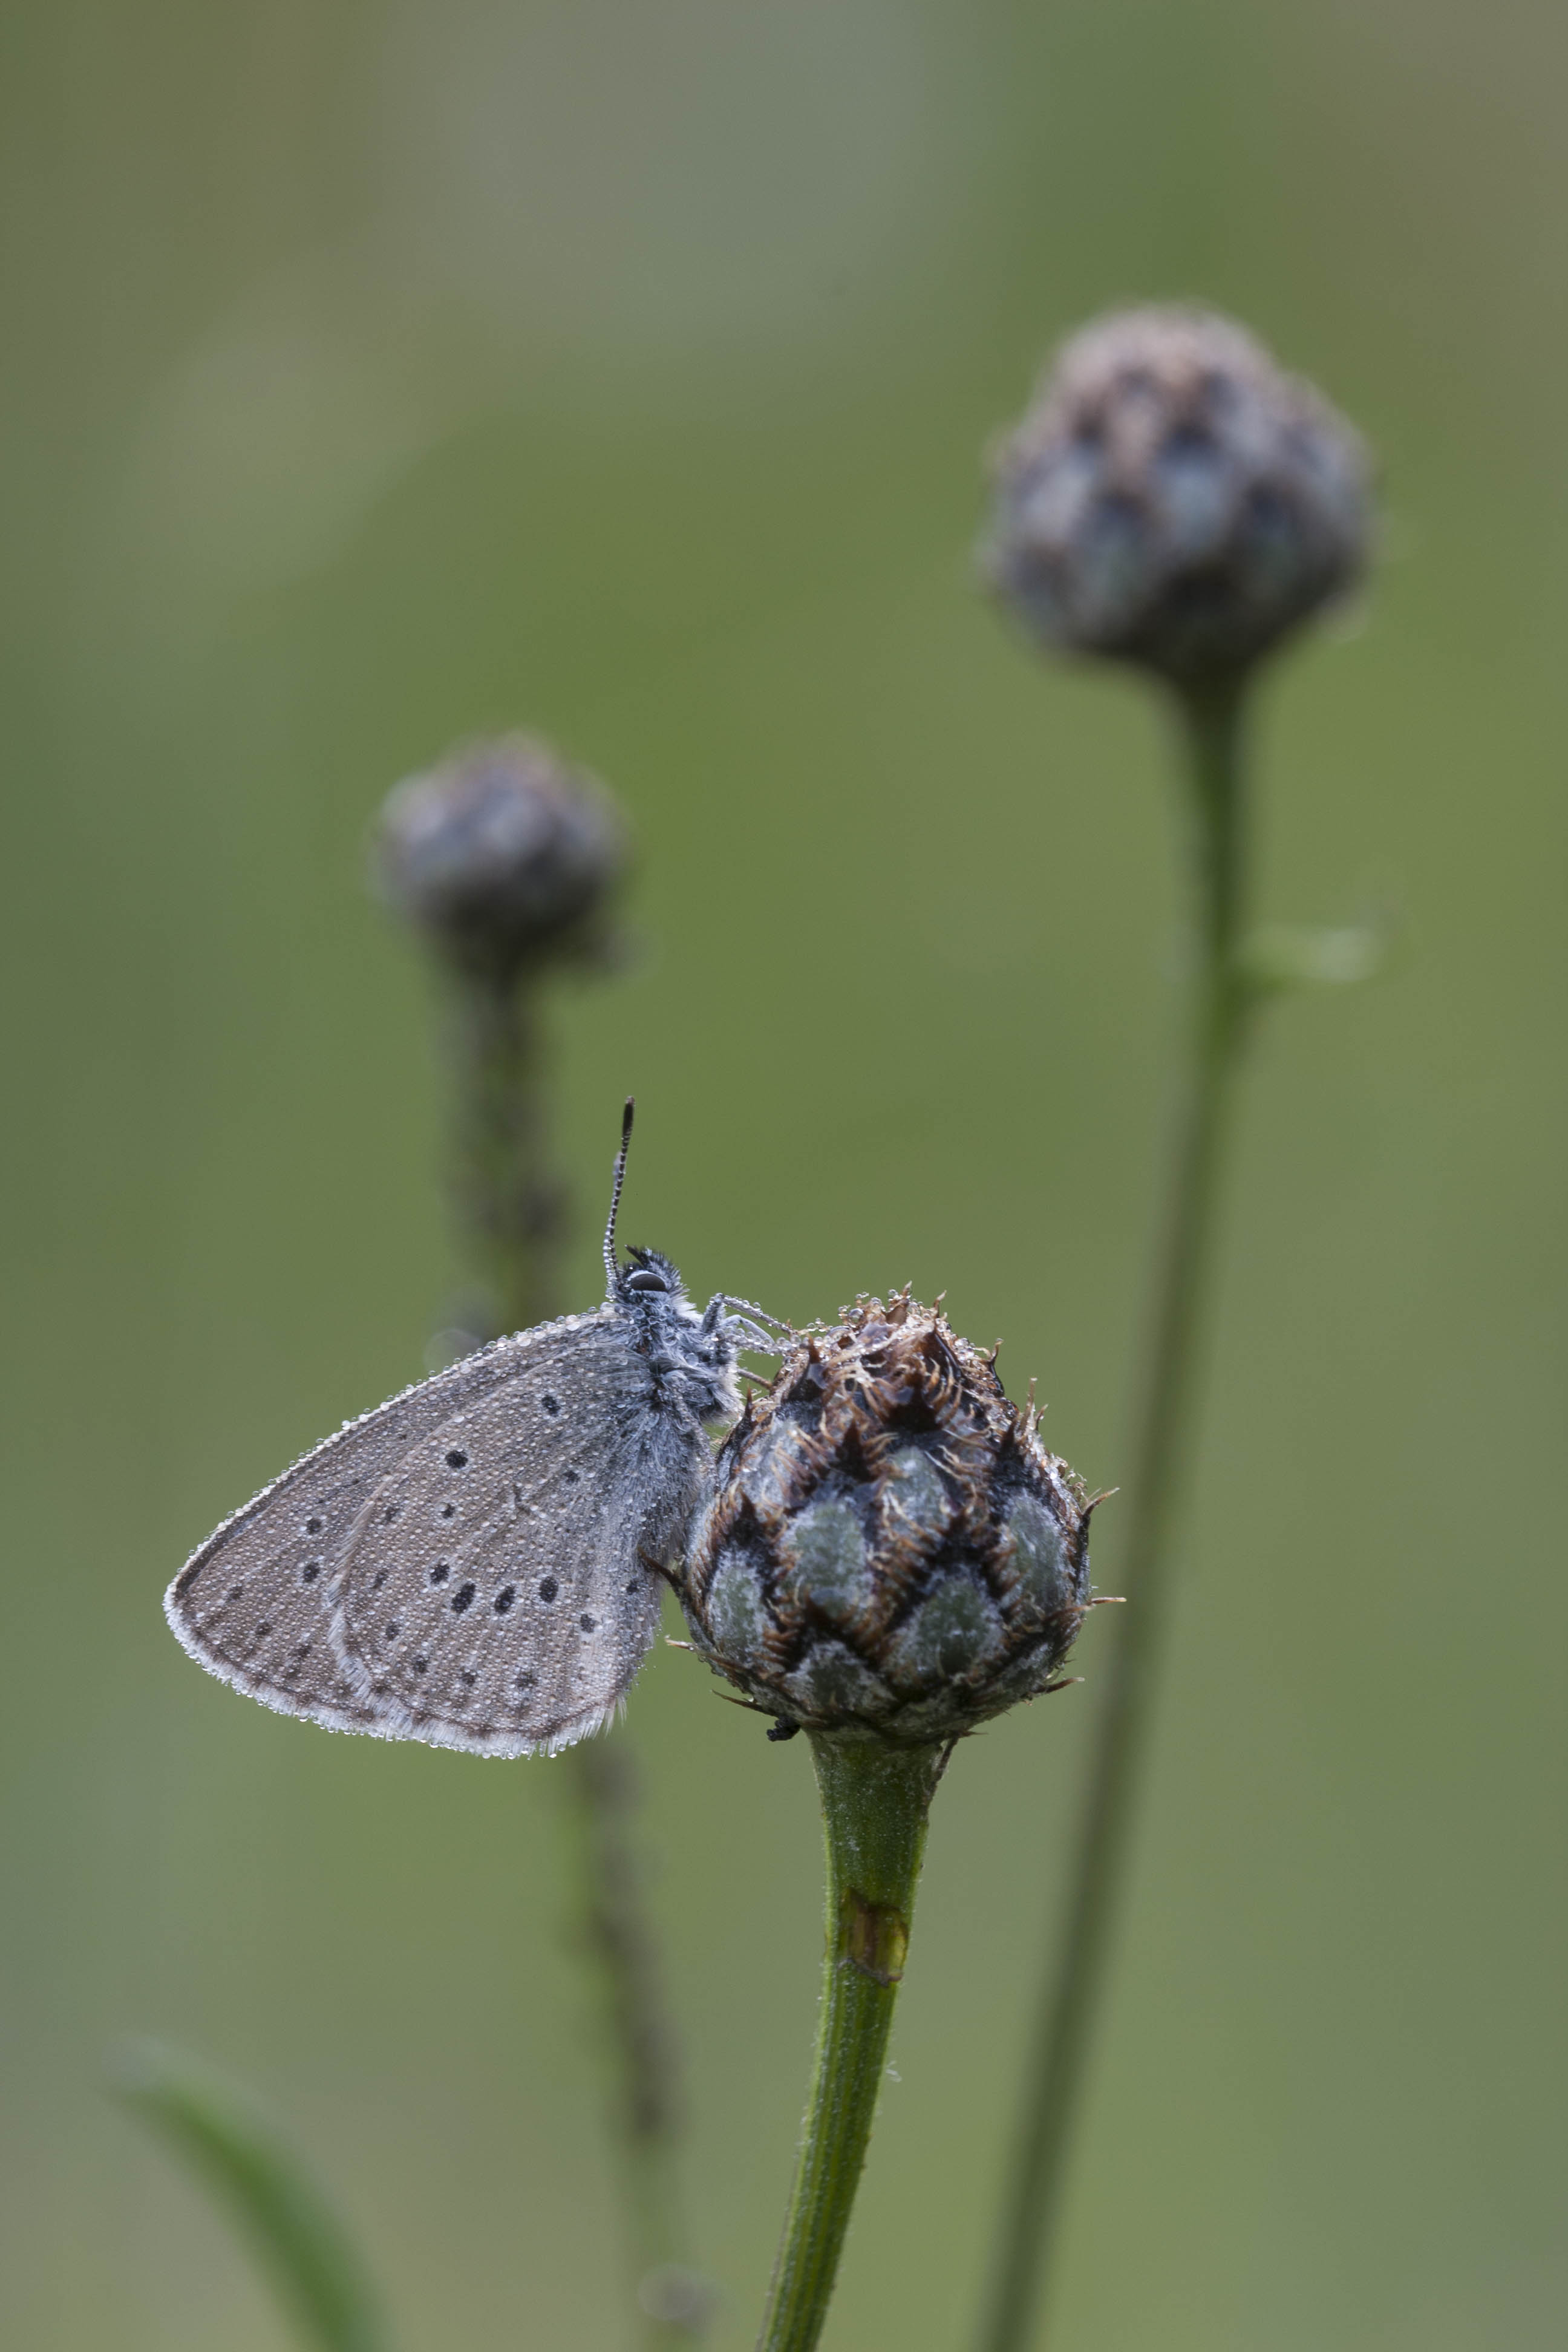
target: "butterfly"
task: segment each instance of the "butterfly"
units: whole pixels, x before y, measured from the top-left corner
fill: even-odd
[[[787,1328],[746,1301],[721,1293],[699,1312],[668,1257],[639,1248],[619,1262],[615,1235],[635,1105],[626,1102],[604,1246],[608,1291],[603,1306],[500,1339],[351,1422],[300,1460],[216,1529],[168,1587],[164,1612],[182,1646],[209,1672],[270,1707],[330,1727],[500,1757],[557,1752],[612,1719],[656,1637],[664,1580],[680,1564],[692,1518],[713,1476],[709,1425],[738,1415],[737,1357],[742,1349],[778,1354],[768,1330]]]

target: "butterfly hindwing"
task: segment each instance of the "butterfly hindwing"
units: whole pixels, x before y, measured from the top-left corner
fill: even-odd
[[[217,1530],[171,1585],[165,1609],[181,1643],[209,1670],[271,1706],[331,1727],[510,1756],[565,1743],[603,1723],[634,1675],[656,1629],[660,1589],[642,1557],[642,1532],[684,1512],[672,1486],[693,1490],[700,1472],[689,1440],[647,1454],[648,1372],[620,1318],[603,1310],[558,1321],[499,1342],[352,1423],[299,1462]]]

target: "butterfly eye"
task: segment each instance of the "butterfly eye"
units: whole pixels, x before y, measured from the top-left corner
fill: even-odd
[[[631,1272],[626,1278],[626,1289],[634,1292],[665,1292],[668,1286],[662,1276],[651,1269],[641,1269]]]

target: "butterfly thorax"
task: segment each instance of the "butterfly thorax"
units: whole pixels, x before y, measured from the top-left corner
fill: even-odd
[[[634,1349],[646,1360],[654,1381],[655,1403],[703,1424],[733,1420],[741,1408],[736,1379],[737,1337],[718,1299],[702,1314],[690,1303],[677,1267],[662,1253],[632,1248],[629,1265],[618,1266],[608,1304],[629,1322]]]

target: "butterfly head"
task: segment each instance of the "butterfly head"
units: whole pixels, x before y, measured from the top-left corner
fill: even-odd
[[[679,1313],[686,1305],[686,1294],[679,1274],[670,1260],[657,1252],[636,1247],[627,1251],[628,1264],[622,1265],[616,1252],[616,1223],[633,1121],[634,1100],[627,1097],[624,1109],[620,1143],[615,1165],[610,1209],[604,1238],[603,1253],[607,1282],[607,1301],[620,1307],[641,1309],[646,1316],[657,1318],[662,1309]]]
[[[616,1303],[626,1307],[678,1307],[685,1303],[686,1293],[680,1276],[669,1259],[658,1252],[632,1247],[627,1251],[629,1265],[613,1265],[611,1295]]]
[[[715,1297],[701,1315],[689,1304],[680,1276],[670,1259],[653,1250],[630,1248],[624,1265],[616,1252],[616,1223],[635,1105],[626,1099],[604,1243],[607,1305],[635,1317],[640,1331],[635,1344],[647,1354],[660,1376],[679,1375],[686,1402],[700,1420],[732,1419],[741,1408],[733,1370],[742,1347],[778,1352],[761,1326],[773,1319],[724,1293]],[[727,1312],[732,1306],[745,1308],[739,1318]]]

